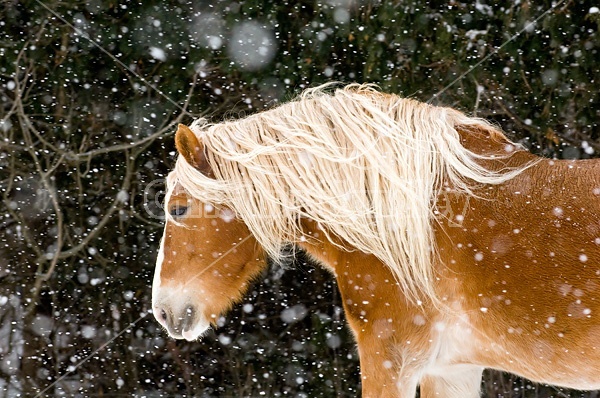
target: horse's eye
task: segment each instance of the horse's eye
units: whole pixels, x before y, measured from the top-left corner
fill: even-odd
[[[180,217],[186,214],[187,210],[188,210],[188,206],[175,205],[170,208],[169,213],[172,217]]]

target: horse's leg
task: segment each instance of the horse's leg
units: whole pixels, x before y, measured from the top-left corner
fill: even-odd
[[[425,398],[476,398],[480,397],[480,390],[483,368],[475,366],[467,367],[464,365],[453,366],[444,369],[443,375],[425,375],[422,379],[420,386],[420,397]]]
[[[386,375],[387,372],[377,373],[377,369],[360,367],[365,370],[361,370],[362,388],[362,398],[415,398],[417,389],[418,382],[416,378]]]
[[[394,361],[394,355],[386,354],[389,350],[389,344],[376,338],[366,341],[361,339],[358,345],[360,358],[362,389],[362,398],[415,398],[419,381],[418,376],[421,372],[421,365],[424,361],[411,360],[406,363],[398,363]],[[419,355],[414,355],[409,358],[414,358]]]
[[[362,398],[415,398],[418,380],[405,372],[400,371],[396,363],[393,362],[393,357],[389,352],[388,342],[377,338],[369,334],[362,334],[358,336],[357,342],[360,361],[362,392]]]

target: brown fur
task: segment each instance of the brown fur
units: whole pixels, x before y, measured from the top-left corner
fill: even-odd
[[[390,270],[371,254],[341,249],[343,242],[329,242],[317,222],[306,219],[301,224],[305,235],[315,237],[300,246],[332,272],[336,277],[349,325],[355,335],[361,362],[363,398],[414,397],[416,386],[421,384],[421,397],[461,397],[478,395],[482,368],[494,368],[514,373],[539,382],[580,389],[600,389],[600,320],[600,201],[600,161],[541,160],[504,184],[478,186],[473,196],[453,195],[451,189],[438,196],[438,208],[447,210],[438,215],[434,228],[437,255],[434,259],[436,293],[443,305],[426,300],[415,303],[403,293]],[[240,297],[249,281],[265,267],[260,248],[242,221],[201,216],[166,224],[161,277],[161,286],[185,282],[194,288],[185,299],[204,303],[206,315],[214,319]],[[507,140],[499,133],[464,128],[459,130],[463,144],[472,151],[483,154],[505,153]],[[203,164],[201,144],[183,129],[176,136],[178,149],[190,164]],[[537,159],[521,149],[510,157],[497,160],[483,160],[486,167],[497,170],[526,165]],[[180,193],[172,196],[167,206],[190,201],[196,213],[203,205],[197,200]],[[234,251],[214,262],[215,258],[243,239],[247,239]],[[464,219],[455,217],[464,211]]]

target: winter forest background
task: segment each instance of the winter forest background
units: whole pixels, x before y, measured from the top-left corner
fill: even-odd
[[[200,114],[215,121],[261,111],[294,97],[305,88],[331,81],[376,83],[384,90],[453,107],[494,121],[512,137],[540,155],[562,158],[588,158],[600,153],[600,35],[600,11],[595,1],[395,1],[339,0],[303,1],[246,0],[234,1],[145,0],[39,1],[0,1],[0,396],[38,396],[354,397],[360,394],[358,359],[342,313],[340,299],[330,275],[299,257],[291,268],[272,267],[216,329],[199,342],[172,341],[151,316],[151,281],[161,230],[162,180],[175,162],[173,135],[177,122],[189,123]],[[487,397],[597,397],[597,392],[580,393],[540,385],[492,371],[485,373],[483,391]]]

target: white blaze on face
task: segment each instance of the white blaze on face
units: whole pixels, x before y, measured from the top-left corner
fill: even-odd
[[[161,279],[161,271],[164,258],[166,229],[166,225],[158,252],[152,288],[152,298],[153,312],[156,319],[164,328],[168,330],[167,324],[161,317],[160,311],[163,310],[176,314],[184,314],[186,303],[192,302],[191,298],[196,295],[196,292],[186,289],[187,284],[176,283],[175,286],[171,283],[165,285]],[[194,324],[190,330],[183,331],[181,336],[170,336],[176,338],[183,338],[189,341],[195,340],[201,337],[210,327],[210,323],[203,312],[203,307],[197,303],[195,307],[197,313]]]
[[[156,310],[158,304],[159,290],[161,282],[160,276],[162,264],[164,260],[164,244],[166,232],[166,224],[165,226],[157,255],[157,259],[156,263],[155,270],[152,287],[152,297],[153,311],[157,311]],[[159,315],[155,313],[155,317],[162,325]]]

